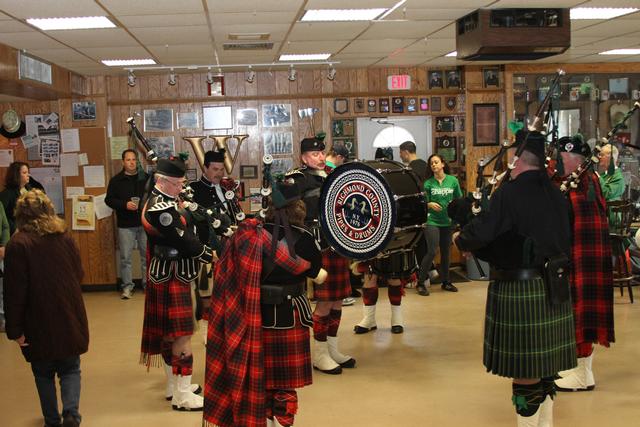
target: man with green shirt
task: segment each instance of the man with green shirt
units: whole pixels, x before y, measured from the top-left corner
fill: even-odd
[[[598,166],[599,179],[603,195],[607,202],[612,201],[621,200],[625,190],[625,182],[621,170],[618,166],[618,158],[619,152],[617,148],[611,144],[607,144],[602,149],[599,155],[600,160]]]

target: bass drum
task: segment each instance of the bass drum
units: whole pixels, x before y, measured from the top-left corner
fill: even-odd
[[[320,222],[324,236],[333,249],[343,256],[357,260],[366,260],[412,248],[421,234],[427,217],[427,208],[419,178],[411,169],[395,161],[381,159],[373,161],[356,161],[342,165],[329,174],[322,188],[320,198]]]

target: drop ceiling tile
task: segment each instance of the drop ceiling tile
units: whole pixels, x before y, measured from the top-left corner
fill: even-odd
[[[206,63],[212,60],[204,58],[213,58],[213,47],[209,44],[188,44],[186,45],[170,45],[168,49],[165,45],[151,45],[147,46],[150,51],[163,62],[170,62],[172,58],[193,58],[195,63]],[[196,58],[202,58],[199,62]]]
[[[9,20],[11,20],[14,19],[9,16],[1,12],[0,13],[0,21]]]
[[[378,57],[374,58],[354,58],[346,60],[341,61],[337,68],[347,68],[366,67],[371,66],[377,63],[381,59]]]
[[[557,8],[568,8],[573,7],[577,5],[581,5],[584,1],[576,0],[557,0],[550,2],[547,0],[527,0],[526,7],[521,0],[501,0],[488,7],[491,8],[520,8],[524,7],[531,8],[552,7]]]
[[[128,28],[163,27],[189,26],[192,25],[207,25],[206,15],[200,13],[198,14],[181,14],[159,15],[126,15],[118,16],[119,21]]]
[[[8,33],[27,32],[31,32],[36,31],[31,27],[18,21],[14,20],[4,21],[0,24],[0,33]]]
[[[64,48],[65,46],[41,33],[35,31],[31,32],[7,33],[0,33],[0,43],[3,43],[18,49],[37,49],[50,48],[55,49]]]
[[[577,48],[590,45],[603,39],[601,38],[603,37],[576,37],[572,36],[571,39],[571,48]]]
[[[66,62],[77,62],[90,61],[87,57],[79,53],[72,49],[67,48],[63,49],[34,49],[29,51],[37,56],[55,63]]]
[[[21,19],[32,18],[63,17],[92,16],[105,16],[104,10],[98,6],[95,2],[83,0],[47,1],[37,0],[21,0],[19,1],[4,1],[1,6],[2,10],[9,14]]]
[[[126,31],[120,28],[113,28],[111,29],[73,30],[68,30],[48,31],[47,34],[63,43],[76,48],[83,47],[114,47],[135,46],[139,45]]]
[[[307,10],[314,9],[351,9],[374,8],[392,8],[399,0],[351,0],[347,2],[340,0],[308,0],[306,7]]]
[[[304,2],[301,0],[265,0],[240,2],[233,0],[207,0],[208,8],[210,12],[215,13],[251,12],[263,12],[286,11],[298,11]]]
[[[582,7],[634,7],[634,4],[633,0],[589,0],[580,5]]]
[[[429,38],[434,39],[443,39],[441,38],[450,39],[455,39],[456,35],[455,27],[455,23],[452,23],[443,28],[436,31],[428,35]]]
[[[149,53],[141,47],[95,47],[93,48],[79,48],[78,50],[99,61],[109,59],[142,59],[150,57]]]
[[[584,46],[584,48],[592,49],[596,51],[601,51],[614,49],[627,48],[635,48],[639,47],[636,38],[620,37],[611,38],[592,43],[592,44]]]
[[[230,61],[235,63],[240,62],[244,63],[245,62],[253,63],[260,62],[272,62],[274,59],[277,60],[275,57],[277,50],[270,51],[219,51],[218,54],[220,59],[222,63],[228,62]]]
[[[429,57],[421,56],[417,56],[395,55],[397,56],[387,57],[376,63],[376,65],[385,66],[414,66],[423,63]]]
[[[282,41],[284,38],[289,28],[289,25],[283,24],[257,24],[255,25],[222,25],[213,27],[216,40],[216,42],[223,42],[230,41],[228,37],[230,33],[270,33],[269,41]]]
[[[258,13],[248,12],[226,13],[211,13],[210,15],[212,24],[214,27],[220,25],[245,25],[268,24],[286,24],[288,27],[296,17],[296,11],[286,11],[272,12],[271,11]]]
[[[288,40],[295,41],[332,40],[351,40],[367,28],[369,24],[365,22],[342,22],[320,23],[308,23],[295,23]]]
[[[597,36],[598,37],[610,37],[617,36],[638,31],[640,25],[634,20],[629,20],[613,19],[582,29],[572,32],[572,35],[583,37]]]
[[[572,35],[577,33],[578,31],[601,23],[606,22],[606,20],[572,20],[571,23],[571,29]]]
[[[281,53],[286,54],[319,53],[333,53],[338,51],[344,47],[350,41],[310,41],[306,42],[288,42]]]
[[[184,26],[182,27],[173,27],[169,29],[160,27],[156,28],[134,28],[130,29],[131,33],[145,45],[156,45],[160,44],[172,46],[173,45],[200,44],[210,43],[210,36],[208,26]]]
[[[398,20],[405,19],[412,20],[443,20],[454,21],[476,10],[476,8],[448,9],[416,8],[406,8],[400,7],[385,18],[385,21],[397,19]]]
[[[385,21],[375,22],[357,39],[364,40],[372,39],[395,38],[415,39],[424,37],[448,25],[450,21],[443,21],[432,20],[428,21]]]
[[[113,14],[117,16],[122,15],[156,15],[179,14],[198,14],[204,11],[201,0],[179,0],[181,1],[169,0],[137,1],[126,0],[101,0],[101,3]]]
[[[407,41],[400,39],[386,39],[382,40],[355,40],[342,51],[345,53],[355,53],[359,52],[380,54],[380,56],[384,56],[399,48],[402,48],[407,45]]]

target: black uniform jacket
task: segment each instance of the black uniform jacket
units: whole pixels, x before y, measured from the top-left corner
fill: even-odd
[[[123,170],[111,178],[108,185],[105,203],[115,211],[117,219],[117,227],[122,228],[140,227],[140,211],[131,211],[126,209],[126,204],[133,197],[139,197],[142,201],[145,189],[145,185],[148,177],[145,173],[144,178],[140,179],[137,174],[133,175],[127,175]]]
[[[489,262],[494,267],[505,270],[522,268],[541,267],[548,257],[562,253],[569,254],[571,245],[568,206],[568,202],[561,192],[553,185],[543,171],[536,170],[521,173],[514,179],[502,185],[490,199],[489,212],[480,214],[464,227],[456,241],[457,246],[462,250],[472,252],[479,258]]]

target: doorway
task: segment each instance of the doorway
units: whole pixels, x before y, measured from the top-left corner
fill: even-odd
[[[374,160],[376,148],[392,147],[393,153],[393,159],[401,162],[398,147],[403,141],[412,140],[416,145],[416,153],[419,158],[426,160],[432,153],[431,116],[421,116],[419,117],[389,117],[367,118],[357,118],[357,125],[358,157],[364,160]]]

